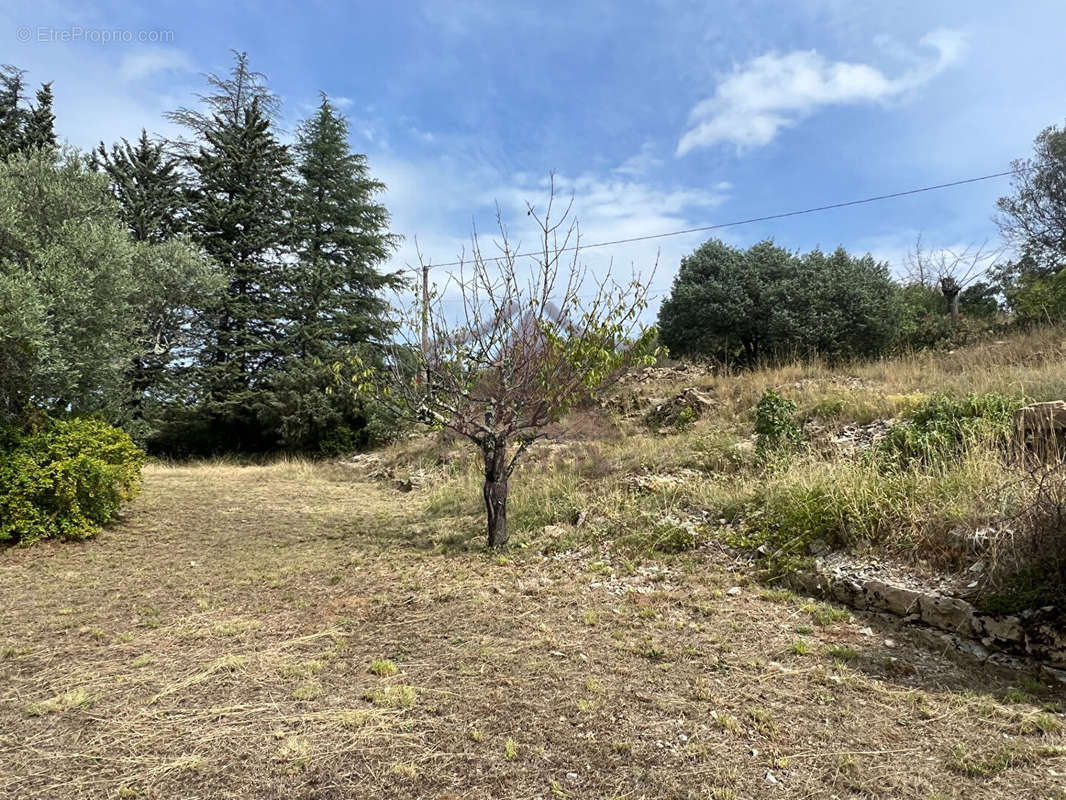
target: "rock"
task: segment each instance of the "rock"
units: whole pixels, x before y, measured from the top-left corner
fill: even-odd
[[[905,616],[919,610],[919,592],[893,585],[877,580],[867,581],[865,591],[867,607],[891,612],[899,616]]]
[[[822,538],[816,538],[808,544],[808,553],[813,556],[819,556],[830,552],[830,548],[826,541]]]
[[[1042,623],[1025,631],[1025,648],[1027,653],[1056,668],[1066,668],[1066,631],[1050,623]]]
[[[866,608],[866,601],[864,589],[862,585],[853,580],[847,579],[840,579],[832,582],[829,588],[829,593],[831,597],[839,602],[857,609],[862,610]]]
[[[716,405],[716,400],[708,393],[696,388],[691,387],[683,390],[676,396],[664,402],[657,404],[645,417],[646,424],[655,429],[674,428],[680,428],[697,420]]]
[[[396,481],[396,487],[398,491],[405,492],[410,492],[423,486],[425,482],[425,477],[424,473],[413,473],[405,479]]]
[[[935,594],[919,595],[920,620],[931,626],[968,636],[974,633],[973,615],[974,611],[973,606],[961,599]]]
[[[1015,434],[1015,446],[1021,451],[1033,458],[1044,463],[1061,460],[1066,450],[1066,401],[1058,400],[1033,404],[1018,410],[1014,416]]]
[[[868,449],[877,444],[887,436],[889,432],[898,422],[893,419],[881,419],[862,425],[847,425],[829,440],[832,444],[845,450],[856,451]]]
[[[738,586],[734,586],[727,590],[726,594],[730,596],[736,596],[742,594],[742,589]]]
[[[973,618],[974,633],[980,637],[986,646],[998,643],[1006,643],[1017,644],[1023,642],[1025,634],[1019,617],[1010,615],[986,615],[976,614]]]

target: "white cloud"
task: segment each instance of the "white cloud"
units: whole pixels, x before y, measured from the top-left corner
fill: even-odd
[[[910,66],[896,77],[890,77],[877,68],[867,64],[828,60],[814,50],[764,54],[734,69],[716,88],[714,95],[698,103],[689,114],[689,126],[678,142],[676,154],[682,156],[696,148],[731,142],[741,148],[762,146],[771,142],[782,129],[792,126],[824,106],[883,101],[896,97],[927,82],[959,60],[965,48],[966,36],[958,31],[944,29],[931,32],[921,39],[921,45],[936,51],[932,58],[913,57]]]
[[[135,81],[140,80],[160,72],[178,71],[185,72],[191,71],[195,68],[192,61],[187,54],[178,49],[161,47],[154,47],[149,49],[144,49],[128,54],[123,57],[119,67],[119,74],[122,79],[128,81]]]
[[[392,230],[406,238],[389,265],[392,270],[418,266],[415,239],[424,257],[435,265],[445,265],[471,253],[471,231],[476,223],[484,254],[496,255],[494,243],[499,237],[495,215],[498,203],[512,246],[522,252],[535,251],[538,245],[534,221],[526,215],[528,202],[541,214],[548,197],[548,176],[500,172],[473,155],[458,157],[453,154],[411,161],[388,153],[370,154],[370,170],[389,187],[382,199],[392,215]],[[579,222],[582,246],[707,224],[711,212],[728,198],[729,183],[720,182],[709,189],[688,189],[607,172],[555,176],[556,219],[573,196],[572,216]],[[579,261],[589,269],[590,277],[603,277],[609,270],[619,279],[628,278],[633,269],[648,280],[657,262],[652,288],[654,303],[646,318],[653,321],[659,298],[666,294],[680,258],[694,249],[707,235],[699,233],[582,250]],[[431,273],[434,282],[449,297],[448,272],[458,272],[454,266],[440,266]],[[433,186],[448,187],[440,193],[425,190]]]
[[[619,174],[635,177],[641,177],[664,162],[656,154],[656,148],[652,142],[644,142],[640,152],[623,161],[614,171]]]

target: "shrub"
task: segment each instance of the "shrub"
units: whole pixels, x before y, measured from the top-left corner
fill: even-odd
[[[776,360],[797,355],[818,354],[832,361],[881,355],[891,347],[899,325],[898,293],[885,265],[876,263],[871,256],[855,257],[840,249],[828,254],[815,250],[806,254],[793,254],[765,240],[744,251],[712,239],[683,259],[669,298],[660,306],[659,323],[661,342],[675,355],[708,356],[752,364],[764,359]]]
[[[1052,275],[1022,274],[1006,292],[1008,302],[1018,321],[1023,324],[1060,323],[1066,320],[1066,268]]]
[[[1036,469],[1025,475],[1032,489],[1031,500],[1020,513],[1010,515],[1004,520],[998,535],[993,537],[986,558],[988,565],[977,603],[983,610],[998,613],[1015,613],[1025,609],[1047,606],[1066,608],[1066,466],[1055,465],[1048,468]]]
[[[12,541],[26,545],[45,538],[83,539],[93,536],[100,526],[112,520],[123,503],[131,499],[139,488],[143,455],[127,434],[98,419],[46,420],[38,429],[20,435],[8,433],[8,448],[0,454],[0,541]]]
[[[796,409],[795,403],[783,397],[772,389],[767,389],[758,402],[756,409],[755,431],[757,436],[757,446],[760,454],[765,455],[789,445],[793,445],[802,441],[802,433],[794,417]]]
[[[978,442],[1005,447],[1011,434],[1014,414],[1024,403],[1021,399],[994,393],[971,394],[961,398],[939,395],[931,397],[911,412],[908,424],[894,426],[879,447],[879,454],[887,460],[902,463],[916,460],[925,463],[957,458],[967,449]]]

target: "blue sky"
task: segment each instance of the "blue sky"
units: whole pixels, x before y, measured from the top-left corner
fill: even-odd
[[[54,80],[59,133],[79,147],[149,132],[173,134],[162,112],[193,102],[205,71],[226,71],[233,49],[245,50],[284,100],[282,124],[288,135],[325,90],[351,118],[353,147],[367,154],[373,174],[386,182],[395,230],[407,237],[394,265],[413,261],[414,236],[434,262],[452,261],[468,239],[472,222],[489,231],[498,201],[519,239],[527,232],[524,204],[543,202],[545,178],[553,169],[564,192],[573,192],[585,242],[705,225],[944,182],[1006,169],[1010,159],[1027,155],[1039,129],[1065,120],[1066,3],[1061,0],[792,1],[526,2],[467,0],[378,3],[157,3],[4,4],[0,12],[1,61],[27,68],[31,83]],[[745,246],[767,236],[792,249],[845,247],[887,260],[897,269],[919,232],[931,247],[958,247],[995,239],[994,202],[1009,186],[1003,179],[904,199],[728,230],[722,238]],[[655,292],[666,292],[681,258],[705,237],[693,235],[587,253],[593,270],[638,268],[646,274],[659,254]],[[130,31],[134,41],[85,41],[99,31]],[[136,41],[139,31],[165,31],[165,42]],[[57,40],[80,28],[79,41]]]

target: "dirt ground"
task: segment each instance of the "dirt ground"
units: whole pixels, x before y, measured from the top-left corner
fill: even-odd
[[[1061,692],[1031,677],[962,665],[910,643],[908,636],[837,608],[753,584],[713,547],[645,563],[611,562],[594,553],[546,558],[523,551],[503,558],[472,548],[441,547],[441,525],[426,521],[420,491],[405,494],[340,467],[283,464],[265,467],[212,465],[148,468],[144,492],[122,521],[88,543],[52,543],[0,552],[0,796],[14,798],[622,798],[1065,798],[1066,774]]]

